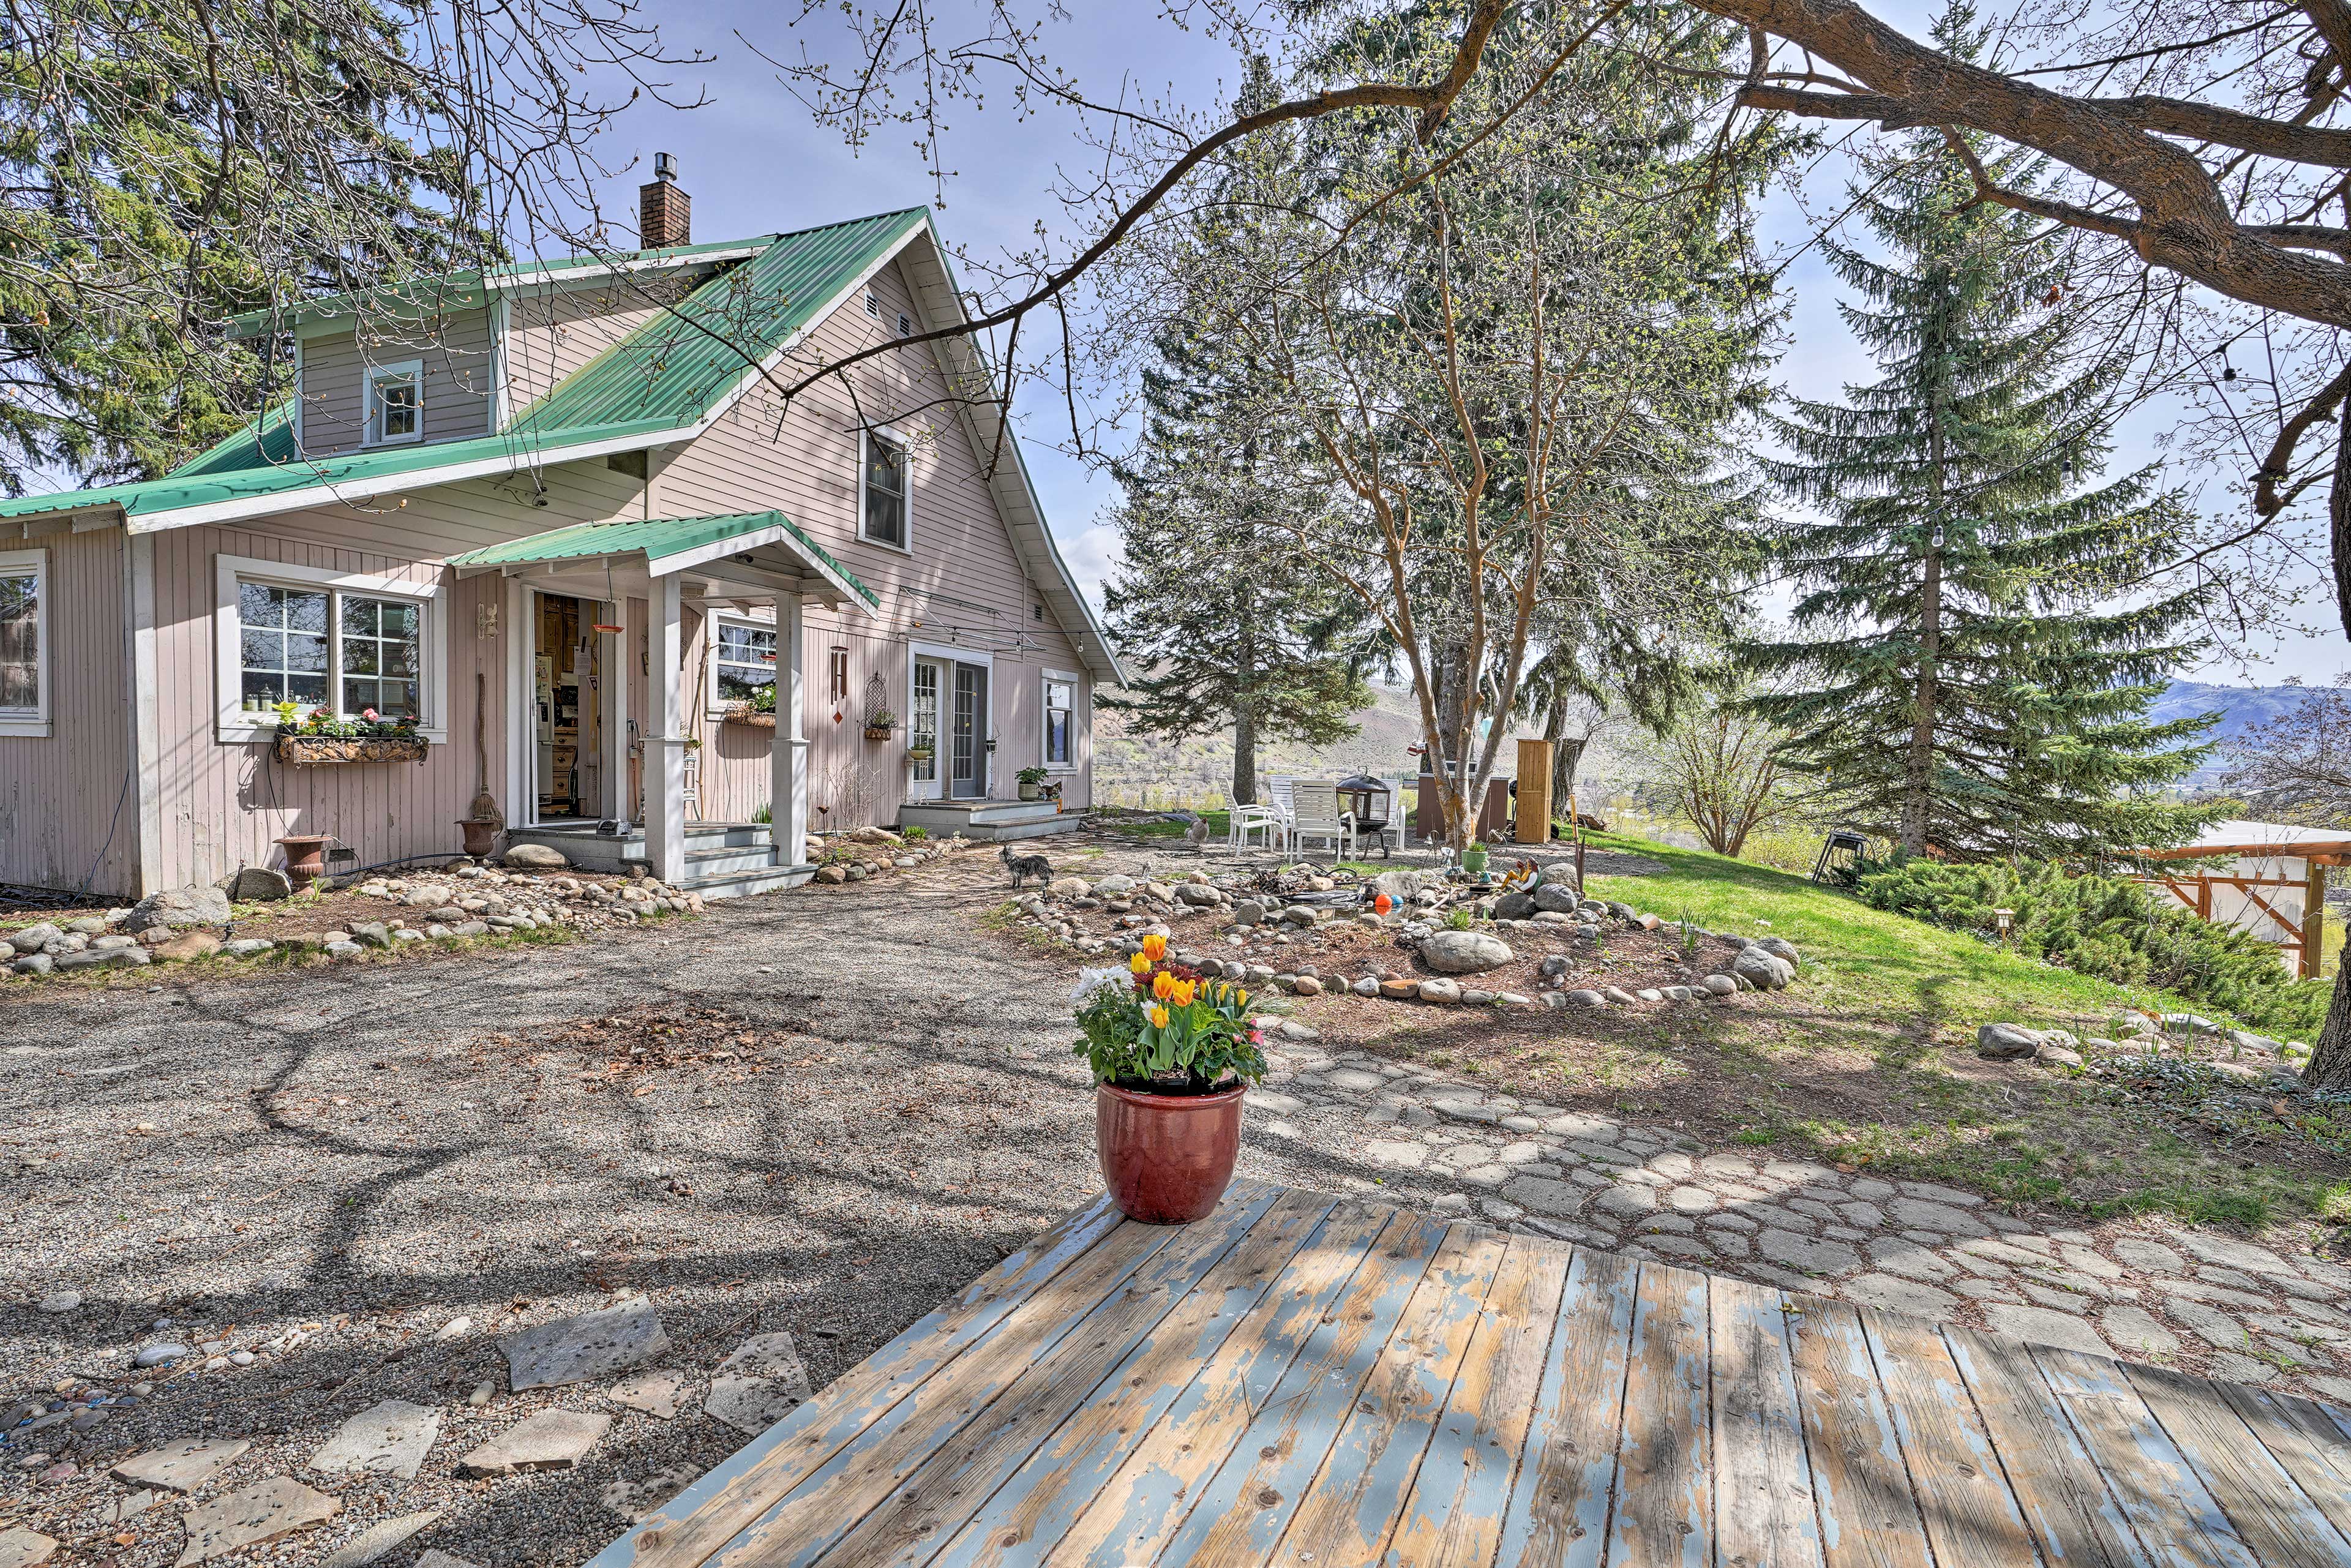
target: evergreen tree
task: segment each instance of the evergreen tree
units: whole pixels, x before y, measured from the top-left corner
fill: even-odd
[[[1831,263],[1857,299],[1840,309],[1884,372],[1841,404],[1798,400],[1771,423],[1792,460],[1765,464],[1767,476],[1824,517],[1783,524],[1769,539],[1772,562],[1799,592],[1786,637],[1746,645],[1745,659],[1780,687],[1753,706],[1792,734],[1785,754],[1835,790],[1854,825],[1894,840],[1905,853],[2048,854],[2168,841],[2215,813],[2151,798],[2196,767],[2209,748],[2193,744],[2217,715],[2156,723],[2147,714],[2170,672],[2199,648],[2181,632],[2202,601],[2199,590],[2116,604],[2114,594],[2156,562],[2177,536],[2181,507],[2147,470],[2089,488],[2110,446],[2111,396],[2122,367],[2095,350],[2065,300],[2064,255],[2032,217],[1976,200],[1969,170],[1935,133],[1925,133],[1865,166],[1856,204],[1885,256],[1832,244]],[[1938,43],[1966,56],[1980,44],[1968,8],[1955,4],[1936,26]],[[1999,177],[2012,187],[2032,173],[2011,164]]]
[[[1142,733],[1178,739],[1230,727],[1233,737],[1232,799],[1253,802],[1259,746],[1282,739],[1328,746],[1357,732],[1353,716],[1373,699],[1364,682],[1361,617],[1325,574],[1300,557],[1298,523],[1329,494],[1304,483],[1312,459],[1290,425],[1273,416],[1275,380],[1230,346],[1185,329],[1162,334],[1142,383],[1149,418],[1137,451],[1113,469],[1125,497],[1115,516],[1124,560],[1104,592],[1122,654],[1141,674],[1126,695],[1103,697]]]

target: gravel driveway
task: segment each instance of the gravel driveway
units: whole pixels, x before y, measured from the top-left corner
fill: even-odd
[[[230,1436],[254,1444],[197,1498],[288,1475],[341,1500],[332,1521],[235,1560],[314,1562],[371,1521],[444,1511],[384,1563],[434,1547],[486,1566],[580,1563],[626,1526],[601,1500],[610,1483],[712,1466],[746,1438],[699,1414],[699,1383],[673,1421],[609,1404],[600,1385],[509,1395],[497,1334],[644,1292],[674,1344],[663,1363],[700,1379],[750,1334],[789,1331],[820,1387],[1099,1187],[1082,1065],[1066,1053],[1068,966],[974,927],[1004,896],[1002,870],[983,848],[903,877],[714,905],[707,915],[570,946],[359,964],[72,994],[27,987],[0,1000],[0,1396],[57,1398],[59,1386],[133,1390],[125,1353],[158,1339],[256,1353],[252,1364],[205,1370],[201,1354],[80,1436],[53,1426],[31,1441],[53,1461],[22,1469],[26,1442],[0,1449],[0,1528],[28,1527],[131,1568],[172,1562],[182,1547],[181,1498],[116,1521],[125,1488],[104,1470],[162,1439]],[[646,1092],[586,1085],[579,1055],[535,1045],[561,1026],[618,1009],[715,1004],[786,1041],[758,1075],[699,1065],[637,1076]],[[303,1468],[344,1419],[388,1397],[442,1408],[441,1436],[416,1479],[319,1476]],[[457,1456],[549,1405],[613,1414],[616,1422],[580,1467],[486,1482],[454,1479]],[[1359,1185],[1370,1173],[1298,1151],[1248,1160],[1254,1172],[1305,1186]],[[84,1301],[56,1315],[35,1305],[67,1290]]]

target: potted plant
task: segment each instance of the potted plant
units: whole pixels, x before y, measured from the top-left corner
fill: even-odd
[[[1474,880],[1482,880],[1487,873],[1489,851],[1482,842],[1473,840],[1466,847],[1462,855],[1462,866],[1465,873]]]
[[[935,749],[932,744],[926,741],[918,740],[908,747],[906,754],[910,760],[919,762],[930,760],[935,755]]]
[[[725,710],[723,723],[772,729],[776,727],[776,694],[774,685],[767,685],[758,689],[750,699],[732,702]]]
[[[1230,1182],[1238,1150],[1245,1089],[1261,1080],[1267,1065],[1246,1012],[1248,991],[1167,959],[1165,936],[1146,935],[1127,969],[1088,969],[1075,992],[1075,1019],[1084,1034],[1074,1051],[1087,1058],[1095,1080],[1098,1159],[1108,1190],[1122,1212],[1143,1224],[1187,1224],[1212,1212]]]
[[[1022,801],[1035,801],[1041,798],[1041,785],[1047,775],[1047,770],[1040,766],[1021,768],[1018,773],[1019,797]]]
[[[892,734],[895,724],[895,716],[890,710],[883,708],[870,714],[865,721],[864,735],[868,740],[887,740]]]

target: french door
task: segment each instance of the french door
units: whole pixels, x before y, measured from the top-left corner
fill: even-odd
[[[942,706],[946,665],[936,660],[918,659],[914,663],[908,719],[909,749],[912,756],[908,799],[918,800],[940,799],[945,774],[940,755]]]
[[[987,795],[988,761],[985,747],[987,730],[987,670],[985,666],[957,663],[955,666],[950,755],[949,793],[956,799],[982,799]]]

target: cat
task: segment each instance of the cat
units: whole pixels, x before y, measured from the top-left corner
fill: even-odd
[[[1033,877],[1040,883],[1050,883],[1054,875],[1049,862],[1041,855],[1016,855],[1008,843],[1000,848],[999,858],[1010,873],[1014,890],[1019,890],[1026,879]]]

